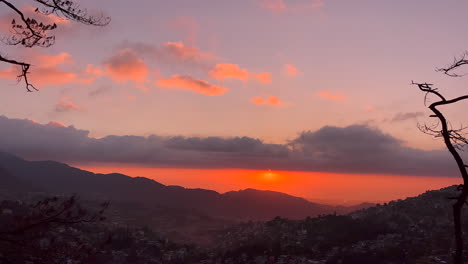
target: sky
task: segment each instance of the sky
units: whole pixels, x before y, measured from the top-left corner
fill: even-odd
[[[32,159],[54,159],[98,172],[121,171],[133,176],[147,176],[166,184],[210,188],[220,192],[251,187],[276,190],[313,199],[333,201],[377,201],[402,198],[430,189],[458,183],[456,170],[441,141],[420,133],[416,124],[433,124],[424,105],[424,96],[410,81],[435,83],[448,98],[465,93],[467,78],[450,78],[434,70],[450,63],[468,48],[468,37],[465,33],[467,2],[459,0],[372,1],[368,0],[243,0],[235,1],[181,0],[161,1],[81,0],[80,4],[93,14],[103,13],[111,17],[111,23],[104,27],[90,27],[52,16],[42,19],[57,23],[55,46],[47,48],[26,49],[1,45],[1,54],[11,58],[26,60],[33,64],[30,75],[39,92],[27,93],[24,84],[15,80],[17,69],[5,64],[0,65],[0,121],[2,149]],[[455,127],[468,122],[465,109],[468,105],[462,104],[443,109]],[[2,34],[7,36],[12,14],[2,8],[0,16]],[[14,1],[26,13],[34,17],[35,1]],[[332,191],[337,181],[343,186],[340,192]],[[404,179],[408,186],[389,186]]]

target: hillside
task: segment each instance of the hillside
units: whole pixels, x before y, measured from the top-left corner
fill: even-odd
[[[142,206],[152,206],[163,207],[180,210],[188,210],[214,217],[249,220],[266,220],[279,216],[294,219],[300,219],[304,217],[337,212],[339,213],[346,212],[348,208],[322,205],[310,202],[304,199],[277,192],[255,190],[251,189],[230,192],[223,194],[214,191],[202,189],[189,189],[178,186],[167,186],[150,179],[139,177],[134,178],[119,173],[107,174],[95,174],[91,172],[74,168],[62,163],[51,161],[29,161],[4,153],[0,153],[0,166],[4,171],[1,180],[4,185],[11,181],[18,182],[17,187],[22,186],[32,186],[34,191],[39,192],[58,194],[76,194],[89,199],[102,199],[114,202],[137,203]],[[19,182],[26,184],[20,186]]]
[[[260,260],[275,259],[291,260],[295,263],[325,263],[329,264],[380,263],[449,263],[450,253],[453,249],[451,213],[451,201],[446,198],[454,195],[456,187],[452,186],[436,191],[429,191],[416,197],[391,202],[355,212],[348,215],[329,215],[301,220],[291,220],[279,217],[267,222],[254,222],[244,223],[228,229],[220,238],[217,250],[226,263],[265,263]],[[468,225],[465,220],[464,227],[467,231]],[[463,218],[468,217],[466,210]]]
[[[277,217],[268,221],[250,221],[239,224],[233,224],[221,230],[213,230],[215,239],[211,245],[200,246],[176,243],[165,235],[148,229],[126,224],[116,224],[112,220],[99,223],[88,223],[67,227],[58,226],[34,237],[38,242],[46,240],[55,243],[59,241],[64,252],[74,251],[75,239],[88,249],[72,256],[94,260],[94,262],[86,260],[78,263],[181,263],[228,264],[236,263],[251,264],[339,264],[394,264],[398,263],[423,264],[450,263],[450,253],[453,248],[451,226],[450,201],[445,198],[454,194],[455,186],[440,190],[427,192],[417,197],[396,201],[366,209],[347,215],[327,215],[299,220],[293,220]],[[18,201],[5,201],[0,204],[0,223],[12,221],[11,215],[28,214],[28,205]],[[37,249],[39,253],[51,252],[59,257],[62,253],[47,245]],[[139,208],[133,208],[144,217],[153,212],[147,212]],[[85,204],[89,209],[94,207],[90,204]],[[182,226],[190,223],[177,223]]]

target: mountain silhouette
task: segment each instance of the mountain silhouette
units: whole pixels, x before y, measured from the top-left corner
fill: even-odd
[[[0,186],[11,186],[11,190],[40,192],[63,195],[77,194],[82,197],[89,199],[104,199],[116,202],[135,202],[147,206],[154,206],[193,211],[213,217],[219,217],[232,219],[255,220],[265,220],[279,216],[293,219],[297,219],[324,214],[348,212],[346,207],[337,207],[313,203],[301,198],[278,192],[249,189],[238,191],[233,191],[222,194],[215,191],[202,189],[189,189],[178,186],[167,186],[151,179],[140,177],[132,177],[117,173],[105,174],[98,174],[72,167],[63,163],[52,161],[30,161],[5,153],[0,152]]]

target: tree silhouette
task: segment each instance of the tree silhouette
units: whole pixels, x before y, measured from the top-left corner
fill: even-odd
[[[33,18],[28,17],[14,4],[6,0],[0,0],[0,2],[7,6],[15,14],[17,18],[12,20],[10,30],[11,36],[5,38],[1,41],[7,45],[11,45],[15,46],[19,45],[26,48],[41,47],[51,47],[55,42],[55,36],[49,33],[57,28],[57,24],[44,23]],[[102,14],[95,16],[88,13],[87,9],[81,7],[76,1],[66,0],[30,0],[38,4],[39,7],[35,9],[35,13],[44,17],[51,15],[55,15],[66,19],[87,25],[100,26],[106,26],[110,21],[110,17],[107,17]],[[13,65],[18,65],[21,69],[17,77],[18,82],[24,81],[27,91],[31,92],[38,89],[29,81],[28,76],[31,64],[27,62],[8,58],[0,54],[0,61]]]
[[[430,117],[437,118],[438,122],[434,125],[418,125],[419,129],[424,133],[443,139],[446,147],[456,162],[461,176],[463,180],[463,184],[459,185],[457,189],[460,192],[458,196],[448,198],[455,200],[453,207],[453,215],[455,244],[454,263],[459,264],[463,263],[463,258],[464,246],[462,225],[461,218],[461,213],[464,205],[467,204],[468,190],[468,166],[464,161],[459,151],[463,151],[463,147],[468,144],[468,140],[464,132],[467,127],[454,128],[438,107],[455,104],[468,99],[468,95],[463,95],[455,98],[447,99],[433,84],[425,83],[418,83],[412,82],[412,84],[417,86],[420,90],[426,93],[425,100],[426,107],[428,95],[435,96],[438,100],[428,105],[428,108],[434,113]],[[466,53],[460,58],[456,58],[452,64],[445,68],[436,70],[452,77],[460,77],[464,75],[457,72],[460,68],[468,64],[466,57],[468,53]]]

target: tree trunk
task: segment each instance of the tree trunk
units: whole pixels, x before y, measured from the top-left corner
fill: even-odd
[[[453,204],[453,210],[455,239],[456,248],[454,256],[454,264],[463,264],[463,236],[461,220],[461,213],[465,198],[463,198],[461,194],[461,196],[457,199],[457,203]]]

